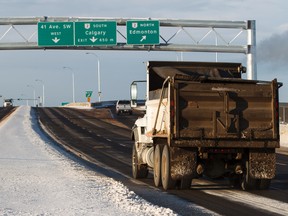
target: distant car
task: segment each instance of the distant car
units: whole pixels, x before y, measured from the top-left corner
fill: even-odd
[[[3,107],[8,107],[13,106],[12,99],[5,99],[3,105]]]
[[[116,104],[116,114],[118,115],[122,113],[126,113],[132,115],[133,112],[132,111],[131,104],[129,100],[118,100]]]

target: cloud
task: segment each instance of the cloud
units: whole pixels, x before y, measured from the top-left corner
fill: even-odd
[[[281,24],[278,28],[278,30],[282,32],[287,31],[288,31],[288,23],[283,23],[285,24]]]
[[[277,34],[273,35],[269,38],[265,39],[259,43],[257,51],[257,58],[259,62],[263,62],[274,65],[284,66],[288,64],[287,58],[288,54],[288,31],[285,31],[285,32],[281,34]]]

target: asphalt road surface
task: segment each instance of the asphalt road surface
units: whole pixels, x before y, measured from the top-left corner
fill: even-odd
[[[139,180],[132,179],[131,174],[131,157],[133,141],[131,139],[131,128],[137,118],[144,114],[135,111],[133,115],[116,115],[113,109],[106,108],[100,109],[47,108],[35,108],[38,114],[40,124],[45,131],[60,145],[67,150],[81,158],[93,167],[114,178],[123,182],[126,186],[134,191],[144,198],[151,202],[164,207],[168,207],[182,215],[191,215],[188,206],[179,206],[168,203],[153,196],[145,194],[143,188],[157,191],[162,190],[154,187],[153,178],[150,173],[147,179]],[[192,204],[196,204],[204,207],[221,215],[287,215],[288,209],[288,149],[277,149],[277,172],[276,177],[273,181],[269,190],[265,190],[243,191],[239,189],[231,188],[227,179],[220,179],[214,180],[203,178],[193,180],[190,190],[179,190],[163,191],[162,193],[167,196],[172,194],[177,196],[182,199],[188,200]]]

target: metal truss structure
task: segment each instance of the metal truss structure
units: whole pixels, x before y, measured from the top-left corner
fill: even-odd
[[[109,18],[87,17],[19,17],[15,18],[12,17],[8,18],[0,18],[0,50],[17,50],[48,49],[92,50],[123,50],[156,51],[196,52],[234,53],[246,54],[247,60],[247,79],[256,79],[257,70],[256,63],[256,24],[255,20],[239,21],[194,20],[177,19],[125,18]],[[69,22],[113,21],[117,21],[117,44],[112,46],[66,46],[48,47],[38,46],[38,33],[37,24],[40,22]],[[159,20],[160,30],[160,43],[156,45],[131,45],[127,44],[126,33],[126,23],[129,19],[138,21],[145,20]]]

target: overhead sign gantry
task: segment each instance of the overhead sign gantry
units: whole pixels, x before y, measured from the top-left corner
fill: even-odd
[[[84,50],[128,50],[151,51],[201,52],[232,53],[240,53],[247,55],[247,79],[256,79],[256,32],[254,20],[240,21],[193,20],[181,19],[123,18],[72,17],[32,17],[12,18],[0,18],[0,50],[39,49],[61,49]],[[205,30],[207,32],[190,32],[195,29]],[[227,34],[222,32],[223,29],[233,31]],[[245,39],[237,40],[244,34]],[[11,37],[13,33],[16,35]],[[228,35],[228,39],[224,36]],[[214,36],[214,40],[210,38]]]

